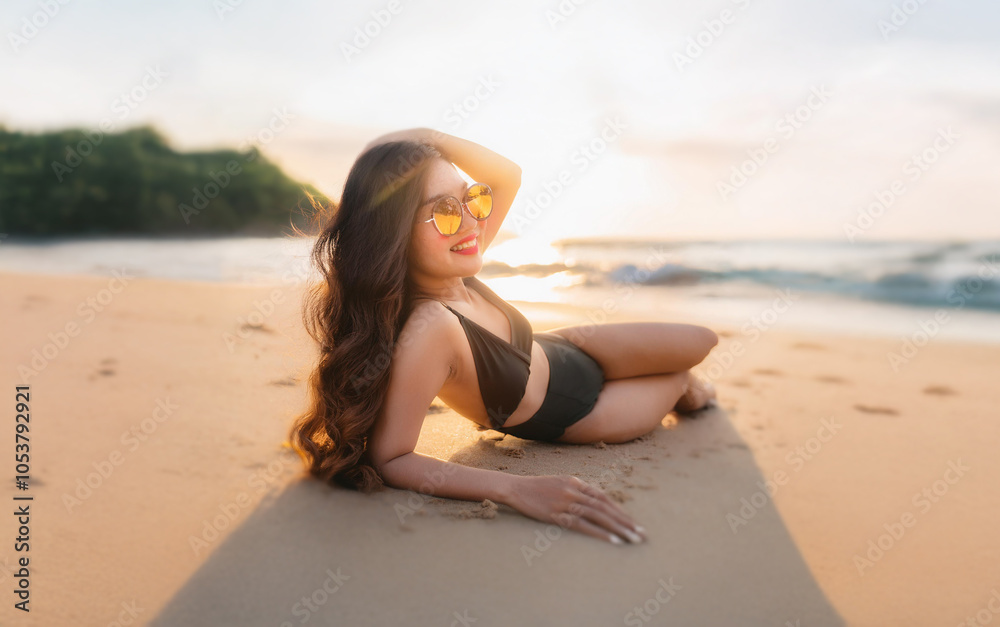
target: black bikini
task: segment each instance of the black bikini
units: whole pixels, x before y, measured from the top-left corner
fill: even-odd
[[[563,336],[552,333],[533,333],[530,323],[518,310],[502,299],[480,280],[474,276],[464,278],[463,282],[501,310],[507,318],[511,329],[511,342],[506,341],[444,303],[439,301],[459,318],[472,349],[481,394],[492,429],[526,439],[551,441],[560,436],[568,426],[590,413],[604,384],[604,373],[596,361]],[[502,427],[523,399],[530,372],[532,341],[538,341],[550,363],[550,374],[546,395],[537,412],[525,422],[507,428]]]

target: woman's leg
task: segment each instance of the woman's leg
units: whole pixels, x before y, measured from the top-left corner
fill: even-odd
[[[653,430],[675,406],[687,390],[691,374],[686,370],[681,372],[642,376],[606,381],[595,405],[589,414],[567,428],[556,441],[570,443],[587,443],[599,441],[610,443],[626,442]]]
[[[606,380],[623,379],[658,374],[683,372],[703,361],[718,342],[718,337],[711,329],[695,325],[676,323],[650,322],[628,322],[572,326],[546,331],[562,335],[589,355],[603,368]]]

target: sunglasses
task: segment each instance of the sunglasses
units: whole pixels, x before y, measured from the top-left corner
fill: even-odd
[[[422,222],[433,222],[439,233],[446,236],[454,235],[460,228],[463,217],[463,211],[467,209],[472,217],[479,221],[485,220],[492,213],[493,200],[492,191],[488,185],[481,183],[472,183],[467,189],[464,200],[460,201],[453,196],[444,197],[436,200],[432,211],[432,217]]]

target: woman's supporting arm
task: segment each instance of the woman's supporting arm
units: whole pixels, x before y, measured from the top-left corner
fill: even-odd
[[[480,501],[487,498],[506,503],[510,488],[510,475],[496,471],[473,468],[441,460],[414,452],[427,410],[433,399],[453,373],[456,360],[455,342],[465,336],[455,318],[437,303],[425,303],[414,310],[406,322],[391,360],[390,379],[381,414],[368,438],[371,461],[388,485],[455,499]]]
[[[641,542],[641,531],[619,505],[600,489],[570,475],[519,476],[492,470],[473,468],[416,453],[415,449],[427,410],[436,395],[453,375],[458,343],[468,341],[458,320],[437,303],[423,303],[412,312],[400,334],[400,341],[391,359],[390,377],[381,412],[371,430],[366,444],[371,462],[388,485],[446,498],[480,501],[488,498],[498,503],[509,505],[526,516],[548,523],[555,523],[607,541],[620,542],[622,537]]]
[[[401,489],[408,489],[424,494],[445,498],[473,501],[481,501],[485,499],[509,505],[515,476],[498,471],[468,467],[461,464],[445,461],[415,452],[409,452],[381,464],[380,471],[387,485]]]
[[[474,468],[438,459],[411,451],[378,466],[386,485],[437,497],[474,501],[486,499],[509,506],[530,518],[572,529],[599,539],[620,544],[626,541],[638,543],[645,539],[644,530],[634,522],[630,516],[602,490],[572,475],[519,476],[492,470]]]

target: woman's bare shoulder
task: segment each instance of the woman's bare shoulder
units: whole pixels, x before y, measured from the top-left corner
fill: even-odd
[[[457,359],[456,341],[462,331],[457,317],[436,300],[420,300],[414,306],[401,331],[398,343],[398,355],[406,355],[415,350],[424,359],[432,355],[448,359],[452,365]]]
[[[419,299],[413,306],[412,310],[405,323],[403,330],[425,329],[432,326],[446,329],[453,328],[457,317],[446,308],[441,302],[430,299]]]

